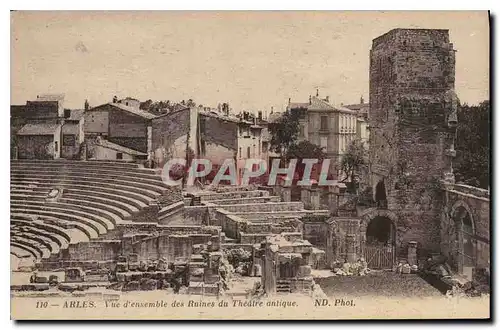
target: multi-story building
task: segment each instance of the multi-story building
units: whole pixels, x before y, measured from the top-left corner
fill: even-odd
[[[300,111],[299,128],[299,141],[306,140],[323,148],[330,160],[330,174],[337,178],[341,175],[340,166],[341,160],[351,142],[356,138],[357,116],[357,111],[346,108],[342,106],[335,106],[331,104],[328,97],[321,99],[318,92],[315,96],[310,96],[309,102],[301,103],[288,102],[287,111]]]

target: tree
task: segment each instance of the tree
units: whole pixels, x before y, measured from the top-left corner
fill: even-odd
[[[270,145],[271,150],[280,154],[285,157],[291,145],[295,144],[298,137],[299,131],[299,117],[298,112],[292,111],[287,111],[274,122],[269,124],[269,130],[271,134],[271,138]]]
[[[311,173],[311,177],[314,177],[317,173],[314,172],[322,162],[327,156],[323,148],[319,146],[308,141],[302,141],[298,143],[293,143],[288,149],[286,155],[285,154],[286,159],[297,159],[297,163],[295,173],[295,178],[302,178],[304,173],[305,168],[305,164],[301,163],[303,159],[318,159],[317,165],[314,165]]]
[[[291,144],[287,151],[286,155],[287,159],[297,158],[300,163],[304,159],[317,159],[320,161],[326,158],[326,154],[322,147],[319,146],[308,141],[302,141],[300,142]]]
[[[362,141],[358,140],[354,140],[349,145],[345,153],[342,157],[341,164],[341,171],[345,174],[345,178],[340,182],[347,182],[356,183],[359,171],[361,167],[365,162],[364,160],[365,156],[366,150]]]
[[[490,165],[489,159],[490,149],[489,141],[490,137],[490,105],[489,101],[482,101],[479,105],[471,106],[465,104],[458,107],[458,121],[456,143],[457,156],[454,163],[455,176],[457,182],[462,182],[469,185],[476,186],[486,189],[489,187],[490,173],[489,169]]]

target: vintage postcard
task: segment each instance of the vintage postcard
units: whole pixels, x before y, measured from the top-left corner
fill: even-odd
[[[11,11],[10,209],[11,319],[19,320],[155,319],[160,320],[261,320],[490,319],[490,34],[488,11],[401,12],[351,11],[149,11]]]

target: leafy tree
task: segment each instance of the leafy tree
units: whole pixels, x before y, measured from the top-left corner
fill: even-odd
[[[326,158],[326,154],[322,147],[305,140],[296,144],[296,143],[291,144],[287,151],[286,156],[289,159],[296,158],[299,162],[303,159],[317,159],[322,160]]]
[[[345,153],[342,158],[341,163],[341,170],[345,176],[342,182],[348,182],[355,183],[357,179],[359,171],[361,166],[365,164],[365,156],[366,150],[362,141],[358,140],[354,140],[349,145]]]
[[[462,182],[466,184],[483,188],[488,190],[490,177],[490,164],[489,160],[490,148],[489,142],[490,136],[490,101],[483,101],[478,105],[470,106],[466,104],[459,106],[458,111],[458,121],[456,143],[455,148],[457,151],[457,156],[454,162],[454,169],[457,182]]]
[[[293,144],[295,144],[298,137],[299,131],[299,116],[297,112],[293,111],[287,111],[274,122],[269,124],[269,130],[271,134],[271,138],[270,145],[271,150],[280,154],[286,156],[289,149]]]
[[[286,154],[286,159],[297,159],[297,164],[295,172],[295,179],[302,179],[304,172],[305,168],[305,164],[301,163],[303,159],[316,159],[319,161],[313,167],[311,174],[311,178],[315,178],[319,172],[320,165],[327,156],[323,148],[319,146],[308,141],[300,141],[302,142],[291,144]]]

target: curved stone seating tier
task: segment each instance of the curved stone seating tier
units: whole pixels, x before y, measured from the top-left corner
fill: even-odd
[[[50,172],[56,170],[62,172],[67,172],[76,171],[80,173],[98,174],[100,173],[112,176],[113,175],[117,175],[124,174],[128,176],[162,182],[160,174],[161,170],[157,171],[150,169],[126,168],[121,168],[114,166],[105,165],[97,166],[88,166],[84,163],[80,164],[54,164],[49,162],[42,164],[11,164],[11,170],[22,171],[26,171],[35,170],[41,173],[46,172]]]
[[[13,229],[17,229],[20,231],[31,233],[48,239],[55,243],[60,249],[66,249],[69,245],[70,238],[66,239],[66,238],[56,233],[45,231],[45,230],[30,226],[25,224],[20,224],[19,223],[11,225],[11,233]]]
[[[35,214],[41,214],[41,211],[45,212],[46,211],[54,212],[58,213],[62,213],[69,216],[75,216],[79,219],[85,223],[87,223],[98,231],[99,234],[104,234],[109,230],[115,228],[115,223],[111,220],[94,213],[87,212],[87,211],[71,209],[64,206],[58,205],[53,205],[56,203],[35,204],[31,204],[19,203],[11,202],[11,210],[14,211],[20,209],[27,209],[32,210],[38,212]]]
[[[53,241],[49,240],[46,238],[41,237],[31,233],[21,232],[11,232],[11,237],[16,237],[28,239],[36,242],[48,250],[51,254],[55,254],[59,252],[59,246],[55,243]]]
[[[42,255],[34,249],[21,243],[13,242],[12,239],[10,243],[11,247],[15,247],[24,251],[25,251],[30,254],[36,259],[38,260],[39,259],[43,256]]]
[[[37,221],[29,220],[20,216],[15,218],[11,217],[11,224],[21,226],[25,228],[29,228],[35,230],[41,230],[50,233],[56,237],[60,236],[69,244],[71,241],[71,237],[67,233],[63,227],[58,226],[41,222],[42,221]]]
[[[10,248],[10,254],[14,256],[19,259],[22,259],[28,257],[33,257],[33,255],[25,250],[11,245]]]
[[[107,161],[70,161],[62,160],[11,160],[11,246],[31,254],[37,259],[46,258],[52,253],[55,259],[61,249],[67,249],[69,245],[90,241],[114,229],[119,222],[130,222],[132,217],[150,216],[157,206],[163,207],[183,200],[180,191],[165,184],[158,170],[141,168],[134,163]],[[47,195],[55,188],[63,188],[63,194],[52,199]]]
[[[92,229],[90,232],[95,232],[97,237],[98,235],[107,233],[107,228],[94,217],[88,214],[84,216],[80,213],[68,210],[45,206],[41,207],[36,205],[11,205],[11,212],[20,213],[25,213],[36,214],[37,216],[44,215],[52,216],[62,220],[68,221],[72,223],[80,223]]]
[[[130,203],[139,208],[146,207],[154,199],[141,194],[129,190],[131,189],[126,186],[105,183],[101,183],[97,181],[78,181],[74,179],[67,180],[63,178],[56,180],[48,180],[40,179],[37,187],[32,189],[33,191],[48,190],[55,188],[75,188],[86,189],[94,191],[99,191],[108,192],[127,203]],[[16,183],[21,182],[19,179],[11,178],[12,181]]]
[[[62,180],[70,182],[74,181],[77,182],[89,182],[99,184],[107,183],[119,187],[126,187],[127,190],[136,192],[154,198],[160,195],[166,191],[166,188],[158,184],[151,184],[140,181],[134,181],[129,179],[119,178],[112,178],[102,175],[97,175],[93,176],[88,174],[69,173],[65,172],[59,173],[39,173],[35,171],[31,171],[29,172],[11,172],[11,179],[15,184],[18,181],[23,182],[26,180],[35,180],[38,182],[48,182]]]
[[[63,203],[66,205],[78,205],[84,204],[90,207],[94,207],[95,208],[115,215],[119,217],[120,221],[128,219],[131,215],[131,213],[124,209],[116,206],[112,205],[105,200],[103,201],[106,203],[95,202],[97,201],[88,200],[84,199],[82,195],[75,196],[78,198],[70,198],[73,194],[63,194],[63,197],[58,200],[59,203]]]
[[[118,176],[133,177],[143,179],[152,183],[163,183],[161,176],[161,171],[138,169],[127,169],[104,167],[73,166],[48,164],[43,166],[35,165],[23,165],[15,164],[11,166],[11,170],[18,172],[38,171],[40,173],[50,173],[56,171],[63,173],[70,173],[74,172],[92,175],[102,174],[111,177]]]
[[[30,239],[19,237],[11,237],[11,242],[26,246],[30,248],[35,251],[38,255],[37,259],[46,258],[50,257],[50,251],[46,248],[42,246],[37,242]]]
[[[91,191],[77,191],[73,192],[69,189],[66,189],[63,194],[63,197],[58,200],[59,202],[76,203],[76,204],[95,205],[99,208],[107,210],[123,217],[123,219],[127,219],[131,214],[139,211],[139,209],[126,203],[112,199],[112,198],[97,196]],[[22,201],[28,204],[34,201],[46,202],[47,190],[28,194],[24,193],[11,193],[11,201]],[[103,208],[102,205],[106,205]]]
[[[82,205],[80,200],[78,204],[66,203],[60,199],[56,202],[48,202],[37,200],[21,201],[15,200],[11,200],[11,205],[14,203],[18,205],[29,205],[52,206],[59,207],[65,209],[78,210],[87,212],[98,216],[103,217],[111,221],[111,226],[107,223],[104,225],[109,229],[107,230],[113,229],[118,222],[122,221],[122,217],[116,213],[110,212],[105,209],[92,207],[87,205]]]
[[[63,159],[49,160],[25,159],[19,159],[17,160],[11,159],[11,166],[20,164],[27,165],[41,165],[39,164],[48,165],[57,164],[69,166],[83,166],[81,165],[100,167],[110,166],[113,168],[138,169],[139,165],[135,163],[131,163],[115,161],[92,161],[70,160]],[[150,170],[149,168],[144,170]]]
[[[87,224],[59,218],[50,214],[48,211],[49,214],[37,214],[37,220],[41,220],[50,224],[57,224],[63,228],[64,228],[67,233],[70,236],[72,245],[76,240],[81,241],[88,241],[93,238],[97,238],[98,236],[97,231],[93,228]],[[25,219],[33,215],[33,211],[29,210],[22,212],[21,210],[17,210],[14,214],[11,210],[11,218],[15,218],[16,216],[20,216]],[[74,228],[65,228],[66,227],[76,227]]]

